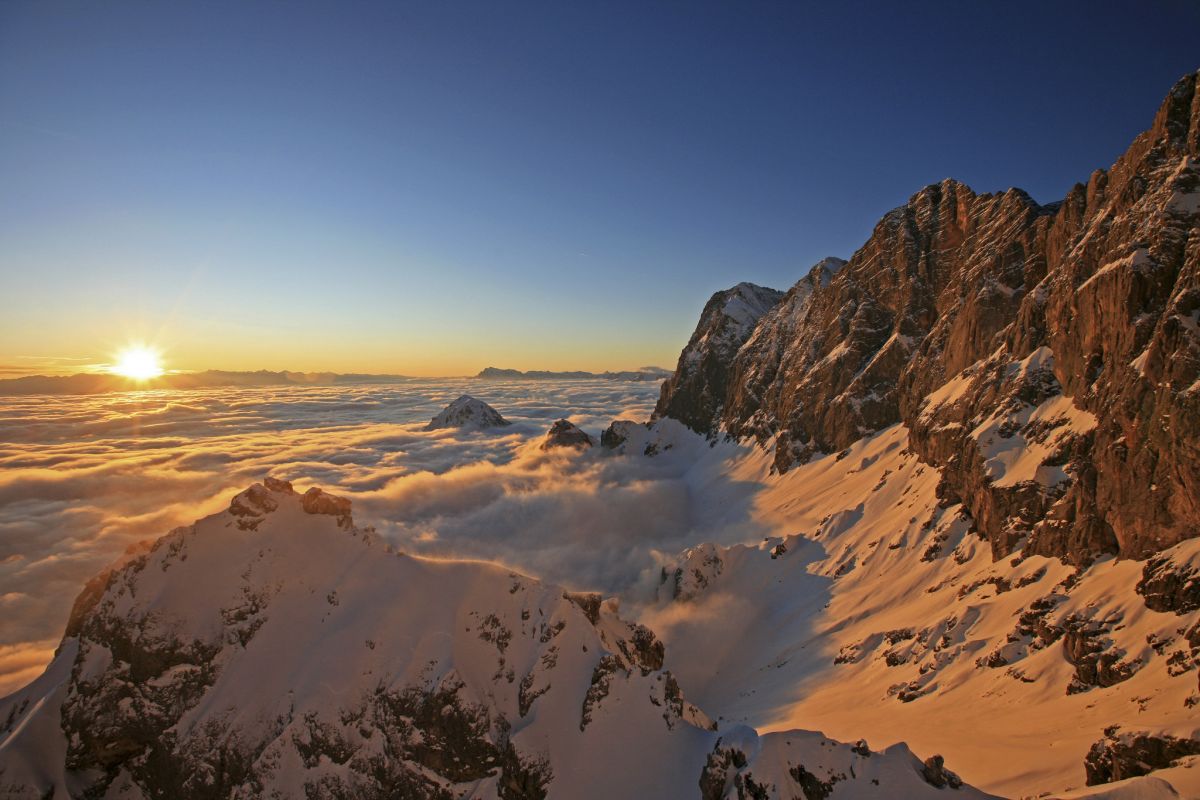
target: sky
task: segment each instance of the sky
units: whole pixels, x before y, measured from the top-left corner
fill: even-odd
[[[170,369],[280,369],[442,375],[470,374],[488,365],[526,369],[614,369],[673,364],[709,294],[743,280],[786,289],[824,255],[851,256],[881,216],[927,184],[952,176],[983,192],[1019,186],[1046,203],[1113,161],[1145,127],[1176,78],[1200,66],[1200,6],[1193,2],[1087,3],[571,3],[39,2],[11,0],[0,10],[0,372],[70,372],[105,361],[130,341],[160,348]]]

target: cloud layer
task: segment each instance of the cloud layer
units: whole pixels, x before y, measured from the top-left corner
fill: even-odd
[[[26,681],[60,635],[73,599],[85,581],[132,544],[226,507],[232,494],[268,474],[292,480],[301,488],[316,484],[353,498],[356,522],[374,527],[404,550],[435,556],[485,558],[569,586],[632,594],[640,579],[649,580],[660,557],[703,539],[746,539],[756,534],[748,512],[750,489],[725,481],[720,462],[738,451],[724,444],[712,452],[700,438],[679,433],[677,446],[661,457],[619,456],[603,450],[542,452],[537,445],[552,421],[565,416],[595,436],[614,418],[646,420],[657,395],[657,384],[578,380],[553,382],[463,380],[380,386],[283,387],[65,397],[0,398],[0,600],[7,622],[0,634],[0,695]],[[515,424],[498,432],[422,431],[431,416],[464,391],[486,400]]]

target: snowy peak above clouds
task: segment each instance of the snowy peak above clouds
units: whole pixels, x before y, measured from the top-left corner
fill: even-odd
[[[431,430],[447,428],[457,428],[469,430],[481,430],[507,426],[512,424],[488,404],[465,393],[452,402],[441,412],[432,418],[425,430]]]
[[[1105,552],[1141,558],[1200,533],[1200,455],[1192,444],[1200,435],[1200,107],[1200,78],[1191,73],[1174,86],[1152,123],[1110,170],[1098,170],[1060,202],[1041,207],[1020,189],[983,195],[952,179],[926,187],[884,217],[850,262],[824,261],[746,331],[752,314],[735,321],[722,313],[727,293],[719,293],[703,310],[696,334],[681,354],[677,374],[664,387],[655,415],[676,418],[700,433],[752,439],[773,451],[775,470],[783,472],[901,422],[913,432],[910,445],[925,462],[944,469],[942,497],[962,503],[999,558],[1019,548],[1083,563]]]
[[[732,322],[738,335],[749,332],[762,316],[781,300],[782,293],[777,290],[746,282],[742,282],[728,290],[719,293],[719,313]]]
[[[0,792],[6,797],[414,798],[677,797],[811,797],[815,786],[829,796],[939,797],[948,775],[935,758],[922,762],[901,744],[879,753],[800,730],[760,735],[744,726],[725,731],[692,703],[664,664],[665,648],[649,628],[620,619],[615,601],[569,591],[487,563],[414,558],[391,550],[372,530],[356,527],[348,501],[314,488],[300,494],[287,482],[268,479],[237,494],[227,510],[180,528],[128,556],[88,586],[77,603],[68,634],[44,676],[0,703]],[[955,797],[985,797],[963,786]]]

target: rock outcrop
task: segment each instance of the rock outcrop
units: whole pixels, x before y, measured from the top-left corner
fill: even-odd
[[[1200,533],[1200,345],[1200,76],[1190,74],[1173,86],[1150,127],[1109,170],[1098,170],[1059,202],[1041,206],[1019,189],[982,195],[951,179],[925,188],[884,218],[848,263],[822,261],[777,304],[763,293],[758,310],[735,325],[722,311],[733,289],[711,299],[673,377],[664,385],[656,416],[674,417],[700,433],[749,437],[774,450],[775,468],[783,472],[819,453],[838,452],[865,436],[901,422],[910,430],[910,447],[926,462],[941,468],[946,502],[962,502],[998,558],[1018,548],[1084,563],[1105,552],[1143,558]]]
[[[1200,540],[1190,540],[1160,553],[1147,560],[1141,578],[1135,589],[1143,598],[1147,607],[1158,612],[1169,612],[1181,615],[1200,609]]]
[[[1163,735],[1155,735],[1144,732],[1120,733],[1114,728],[1092,746],[1085,760],[1085,767],[1088,785],[1104,784],[1148,774],[1154,770],[1171,766],[1178,759],[1200,753],[1200,740]]]
[[[566,419],[560,419],[553,424],[545,436],[540,446],[541,450],[548,450],[565,447],[579,449],[586,449],[592,447],[595,443],[591,436]]]
[[[600,441],[601,446],[607,449],[615,449],[619,448],[628,441],[634,432],[645,428],[644,424],[628,420],[618,420],[613,421],[601,434]]]
[[[425,430],[456,428],[471,430],[481,430],[507,426],[512,424],[490,405],[469,395],[464,394],[452,402],[441,412],[431,419]]]
[[[962,786],[962,781],[957,774],[944,767],[944,758],[940,755],[933,755],[923,762],[922,776],[929,784],[939,789],[945,787],[956,790]]]

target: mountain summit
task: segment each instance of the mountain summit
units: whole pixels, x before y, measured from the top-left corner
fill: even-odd
[[[683,352],[674,378],[665,383],[655,415],[675,418],[702,433],[752,439],[773,450],[775,468],[781,472],[900,423],[910,431],[909,445],[926,463],[943,469],[942,496],[962,502],[999,559],[1017,549],[1084,562],[1104,552],[1143,558],[1200,532],[1200,363],[1200,79],[1192,73],[1174,85],[1150,127],[1109,170],[1098,170],[1059,202],[1041,207],[1020,189],[982,195],[951,179],[926,187],[883,218],[848,263],[823,261],[780,300],[775,293],[742,285],[713,296]]]
[[[512,424],[490,405],[465,393],[452,402],[441,412],[431,419],[425,429],[429,431],[446,428],[458,428],[477,430],[507,426]]]
[[[743,282],[729,289],[715,293],[705,306],[694,333],[682,352],[675,373],[663,383],[655,415],[673,417],[698,430],[708,432],[712,422],[720,413],[729,390],[730,370],[733,358],[762,318],[783,298],[784,294],[776,290]]]

